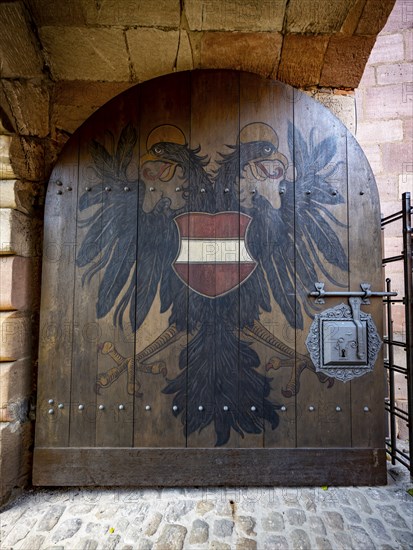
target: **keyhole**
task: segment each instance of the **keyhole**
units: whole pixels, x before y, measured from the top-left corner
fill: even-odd
[[[341,357],[344,358],[346,357],[346,351],[347,350],[343,349],[341,351]]]

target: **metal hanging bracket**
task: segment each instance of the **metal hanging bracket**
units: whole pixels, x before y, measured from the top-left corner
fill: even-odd
[[[312,296],[316,298],[315,303],[320,304],[324,304],[325,302],[324,297],[357,297],[361,298],[362,303],[366,305],[370,303],[369,297],[384,297],[397,296],[397,292],[383,292],[371,291],[371,285],[368,283],[360,283],[361,291],[325,291],[325,284],[322,282],[314,282],[316,291],[310,292],[308,296]]]

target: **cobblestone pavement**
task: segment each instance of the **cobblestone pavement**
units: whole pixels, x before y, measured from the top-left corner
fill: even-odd
[[[177,550],[182,549],[247,550],[328,549],[359,550],[377,549],[384,550],[413,548],[413,497],[407,492],[413,485],[406,469],[400,466],[388,467],[388,486],[361,488],[237,488],[231,489],[219,488],[139,490],[135,489],[37,489],[29,491],[2,510],[0,549],[109,550]]]

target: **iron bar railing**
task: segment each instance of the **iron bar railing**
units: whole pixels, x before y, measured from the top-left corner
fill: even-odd
[[[391,223],[402,220],[403,250],[400,255],[384,258],[382,262],[384,265],[398,261],[403,261],[404,285],[404,297],[400,299],[392,299],[391,282],[390,278],[386,278],[386,291],[384,300],[387,320],[386,324],[387,334],[383,340],[387,347],[387,358],[383,363],[388,372],[388,396],[385,401],[385,409],[389,415],[390,436],[386,440],[386,446],[393,464],[397,461],[409,468],[411,477],[413,477],[413,304],[412,259],[412,209],[410,193],[404,193],[402,197],[402,210],[382,219],[382,228]],[[393,339],[393,319],[392,304],[403,303],[405,311],[405,324],[406,342]],[[395,373],[402,373],[407,380],[407,412],[396,405],[395,386]],[[409,454],[397,448],[397,431],[396,418],[399,418],[408,425]],[[399,366],[394,363],[394,347],[403,347],[406,353],[406,367]]]

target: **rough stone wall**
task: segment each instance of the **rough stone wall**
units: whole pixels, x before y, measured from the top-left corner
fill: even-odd
[[[9,131],[10,125],[3,114],[0,127],[0,291],[0,503],[9,498],[13,491],[27,484],[31,468],[31,451],[33,436],[33,423],[31,419],[31,411],[35,369],[32,362],[37,344],[37,313],[39,306],[39,286],[41,227],[41,221],[36,214],[36,183],[17,178],[10,161],[10,148],[13,137]]]
[[[413,201],[413,137],[412,133],[413,111],[413,0],[398,0],[385,26],[379,35],[370,56],[356,94],[357,126],[356,136],[372,167],[378,185],[383,215],[387,216],[401,209],[402,192],[410,192]],[[386,258],[400,254],[403,248],[401,229],[401,221],[388,225],[384,232],[384,251]],[[386,265],[385,275],[392,279],[392,287],[403,297],[403,266],[402,261]],[[394,323],[395,339],[404,340],[406,331],[403,306],[396,304],[394,308]],[[407,411],[407,385],[404,375],[396,373],[396,396],[400,407]],[[398,421],[400,437],[404,439],[408,437],[407,427],[402,421]],[[402,364],[405,359],[403,350],[397,349],[395,360],[396,364]]]

